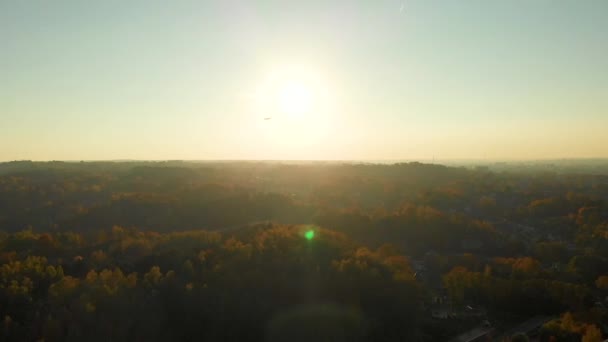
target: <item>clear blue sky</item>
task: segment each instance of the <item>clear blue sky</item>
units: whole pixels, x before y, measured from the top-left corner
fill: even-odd
[[[608,1],[602,0],[341,1],[6,1],[0,1],[0,160],[183,159],[370,159],[489,158],[498,159],[584,157],[608,157]],[[287,111],[307,111],[295,120],[266,105],[282,95],[261,92],[279,70],[289,70],[284,78],[304,85],[305,101],[298,93]],[[271,87],[286,88],[278,83]]]

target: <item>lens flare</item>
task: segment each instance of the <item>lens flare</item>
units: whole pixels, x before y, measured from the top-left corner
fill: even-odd
[[[305,232],[305,238],[310,241],[311,240],[314,238],[315,234],[314,230],[309,230]]]

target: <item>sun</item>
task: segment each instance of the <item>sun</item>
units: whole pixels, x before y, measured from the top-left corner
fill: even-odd
[[[260,107],[264,113],[263,117],[272,117],[283,122],[301,122],[303,120],[311,120],[320,115],[327,110],[327,86],[319,72],[309,67],[291,65],[274,69],[259,86],[256,94],[256,98]]]
[[[314,104],[313,90],[303,82],[298,80],[290,80],[279,86],[276,96],[277,105],[280,112],[292,117],[299,117],[310,112]]]
[[[255,86],[251,110],[252,115],[255,119],[260,130],[257,136],[262,137],[275,149],[281,149],[293,153],[305,151],[314,151],[311,149],[322,145],[329,135],[332,124],[332,118],[335,112],[335,85],[330,82],[329,74],[322,69],[295,64],[272,68]]]

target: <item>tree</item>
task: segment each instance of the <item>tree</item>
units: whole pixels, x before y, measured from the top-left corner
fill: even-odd
[[[514,335],[511,337],[511,342],[528,342],[530,341],[527,335],[523,333],[519,333]]]
[[[482,196],[479,201],[479,206],[484,210],[490,213],[495,213],[496,211],[497,205],[496,200],[494,197],[490,196]]]
[[[540,263],[539,261],[529,257],[525,257],[516,259],[512,267],[514,273],[519,273],[524,274],[529,276],[533,276],[537,274],[540,269]]]
[[[582,338],[581,342],[601,342],[603,341],[601,332],[599,328],[598,328],[594,325],[588,325],[585,330],[585,332]]]
[[[597,288],[603,290],[608,290],[608,275],[604,275],[598,277],[595,283]]]
[[[469,272],[465,267],[458,266],[453,268],[450,272],[443,277],[443,282],[453,303],[456,304],[462,304],[464,299],[464,294],[466,286],[469,276]]]

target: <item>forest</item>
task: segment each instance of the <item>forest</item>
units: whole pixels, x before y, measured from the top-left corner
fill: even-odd
[[[331,162],[128,162],[16,162],[0,163],[0,335],[2,341],[471,341],[466,335],[479,333],[484,341],[601,341],[608,336],[608,168],[606,164],[531,165],[449,166],[414,162],[390,164]]]

